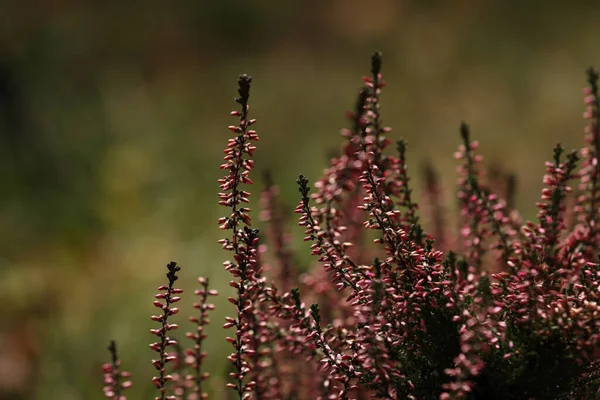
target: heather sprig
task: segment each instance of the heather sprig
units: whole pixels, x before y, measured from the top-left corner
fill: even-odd
[[[104,396],[113,400],[127,400],[126,396],[121,393],[125,390],[132,386],[132,382],[127,378],[131,377],[129,372],[120,370],[121,362],[117,353],[117,347],[115,341],[111,340],[108,349],[111,355],[111,362],[103,365],[104,377]]]
[[[192,370],[191,374],[186,375],[187,386],[191,386],[191,390],[194,396],[190,400],[207,398],[207,393],[203,391],[203,382],[209,378],[209,372],[202,372],[202,363],[207,354],[202,347],[207,336],[205,329],[210,322],[208,316],[208,312],[214,309],[214,305],[208,302],[208,297],[219,295],[215,289],[208,290],[209,280],[203,277],[199,277],[198,282],[202,287],[195,290],[194,294],[199,297],[199,301],[193,303],[193,307],[199,314],[189,317],[189,321],[195,325],[195,330],[190,332],[186,333],[186,337],[194,342],[193,347],[185,349],[186,363]]]
[[[382,63],[382,52],[375,52],[371,58],[371,77],[367,77],[363,78],[367,91],[369,95],[366,100],[366,116],[370,121],[370,125],[367,129],[373,140],[372,147],[372,162],[379,167],[383,174],[382,166],[384,157],[382,153],[385,148],[392,142],[383,135],[390,132],[391,128],[382,126],[380,97],[381,91],[386,84],[381,73]]]
[[[221,229],[233,231],[233,238],[222,240],[223,248],[237,252],[238,240],[238,231],[241,224],[250,225],[251,219],[249,215],[250,209],[246,207],[240,207],[241,203],[249,203],[250,193],[240,189],[241,184],[253,184],[249,176],[254,164],[252,157],[255,147],[250,142],[259,140],[256,131],[248,128],[257,120],[248,120],[250,85],[252,78],[246,75],[240,75],[238,82],[238,91],[239,95],[235,100],[241,105],[241,111],[232,111],[230,115],[239,117],[240,121],[238,126],[229,126],[230,130],[238,135],[235,139],[229,139],[225,152],[224,163],[220,168],[228,171],[228,175],[218,181],[223,192],[219,194],[220,204],[232,209],[231,216],[220,218],[219,225]]]
[[[248,119],[250,88],[252,78],[246,75],[240,75],[238,82],[238,96],[235,100],[240,106],[240,111],[233,111],[230,115],[239,117],[239,124],[228,128],[238,136],[233,139],[229,139],[221,169],[229,171],[227,175],[218,181],[223,192],[219,193],[220,204],[231,209],[231,214],[218,220],[220,229],[232,231],[232,236],[221,240],[224,249],[233,252],[233,261],[226,261],[225,268],[237,279],[230,282],[231,286],[237,290],[237,298],[229,297],[229,301],[236,306],[237,315],[233,324],[229,321],[224,327],[236,327],[236,338],[227,338],[236,351],[230,355],[229,360],[236,369],[229,375],[236,381],[227,385],[236,391],[240,399],[247,398],[253,393],[261,400],[262,386],[254,379],[249,381],[245,380],[248,374],[255,378],[260,375],[259,350],[259,322],[253,311],[258,304],[261,275],[261,267],[258,263],[258,229],[250,229],[251,219],[249,215],[250,209],[241,205],[249,202],[250,193],[241,189],[242,184],[253,184],[249,176],[254,164],[252,158],[255,147],[250,142],[258,140],[257,132],[249,128],[257,121]]]
[[[354,370],[351,365],[352,355],[343,355],[335,353],[321,328],[321,320],[319,306],[315,303],[310,306],[310,313],[314,324],[312,328],[312,332],[307,336],[307,340],[315,339],[318,347],[323,351],[324,359],[322,360],[324,369],[327,373],[327,376],[333,380],[341,382],[343,386],[337,394],[337,398],[344,400],[348,400],[348,391],[352,388],[351,384],[355,376]]]
[[[176,345],[177,341],[168,336],[169,332],[178,328],[178,324],[170,324],[168,320],[170,316],[177,314],[180,310],[176,307],[172,307],[173,304],[179,302],[182,298],[176,295],[183,293],[182,289],[175,288],[174,285],[178,278],[177,274],[181,268],[176,262],[172,261],[167,265],[167,273],[168,285],[163,285],[158,288],[159,293],[155,295],[154,306],[162,310],[162,314],[150,317],[152,320],[160,323],[160,327],[155,329],[151,329],[151,333],[159,338],[159,341],[152,343],[149,347],[158,353],[159,359],[152,359],[152,364],[158,372],[158,376],[153,377],[152,381],[158,389],[159,393],[157,400],[173,400],[177,398],[172,395],[167,395],[167,383],[173,380],[173,376],[167,373],[166,368],[168,363],[177,359],[177,355],[172,355],[167,352],[167,348]]]
[[[545,257],[544,261],[551,268],[555,267],[557,252],[557,248],[560,234],[565,231],[564,221],[565,205],[564,201],[566,196],[571,190],[568,181],[577,177],[577,175],[574,171],[578,160],[577,152],[574,151],[568,154],[566,162],[561,162],[561,157],[565,149],[559,143],[554,150],[554,163],[546,162],[546,174],[544,177],[544,183],[547,187],[542,190],[542,201],[537,204],[539,209],[538,216],[539,223],[538,234],[543,242]]]
[[[580,188],[583,192],[579,200],[580,208],[580,212],[585,212],[587,223],[595,228],[600,218],[600,213],[598,209],[600,205],[600,166],[598,160],[600,156],[600,102],[598,90],[598,83],[599,73],[593,68],[589,68],[587,72],[589,86],[584,89],[586,109],[584,113],[584,118],[589,121],[585,131],[588,144],[582,151],[582,155],[585,161],[581,173],[581,186]]]
[[[342,129],[341,135],[347,139],[342,154],[331,159],[329,168],[324,171],[322,178],[315,183],[317,190],[311,197],[320,208],[308,208],[306,216],[310,210],[313,225],[319,226],[319,245],[322,253],[331,253],[329,258],[337,260],[338,268],[346,269],[356,274],[361,274],[357,262],[350,254],[362,232],[361,216],[357,207],[363,194],[361,187],[357,183],[364,167],[365,159],[359,151],[362,132],[366,123],[367,104],[369,97],[368,90],[363,89],[359,93],[354,112],[349,112],[347,116],[353,126],[348,129]],[[334,278],[334,283],[339,279]],[[305,204],[308,207],[308,199]]]
[[[391,180],[390,185],[395,186],[390,191],[399,197],[399,205],[404,207],[405,211],[402,217],[406,230],[411,230],[415,234],[410,238],[420,245],[423,245],[423,241],[425,237],[417,212],[419,207],[417,202],[413,201],[413,191],[409,184],[410,179],[407,172],[406,153],[407,146],[405,140],[398,140],[396,149],[399,157],[389,157],[391,166],[390,169],[395,175],[395,179]]]
[[[305,236],[303,240],[314,242],[311,246],[311,254],[319,256],[319,261],[322,262],[325,269],[332,274],[332,279],[336,289],[340,291],[347,287],[350,287],[357,292],[358,288],[355,282],[357,278],[355,274],[351,273],[347,268],[348,260],[341,257],[336,250],[336,246],[326,240],[324,232],[319,224],[313,214],[313,210],[310,206],[310,199],[309,195],[310,189],[308,180],[304,175],[300,175],[297,181],[301,195],[301,199],[294,212],[301,214],[298,225],[306,227],[304,234]],[[343,248],[351,247],[349,244],[343,243],[339,245]]]
[[[598,73],[593,67],[587,70],[588,86],[583,89],[586,108],[583,117],[588,122],[585,128],[585,138],[587,145],[580,152],[582,164],[579,174],[580,180],[576,206],[574,208],[574,213],[578,222],[573,229],[569,237],[562,246],[561,252],[563,258],[568,258],[573,265],[581,264],[590,259],[598,261],[596,250],[600,244],[600,161],[600,103],[598,91]]]
[[[383,183],[385,178],[379,176],[380,169],[373,161],[370,157],[374,156],[375,152],[371,149],[373,139],[369,137],[368,123],[364,125],[362,136],[361,146],[359,151],[363,152],[367,160],[364,167],[359,181],[362,185],[366,193],[363,204],[359,207],[368,213],[369,218],[363,225],[368,229],[379,229],[384,237],[375,241],[382,243],[387,253],[391,256],[388,262],[394,259],[399,260],[397,254],[397,250],[401,245],[402,239],[398,236],[405,232],[399,229],[397,222],[401,211],[394,209],[394,203],[390,196],[384,191]]]
[[[460,134],[463,142],[455,154],[455,158],[463,161],[457,169],[459,175],[458,184],[459,190],[458,195],[461,211],[464,218],[464,223],[461,232],[464,242],[464,246],[467,252],[467,259],[476,272],[480,272],[485,252],[484,241],[488,233],[485,224],[486,211],[482,197],[479,196],[480,190],[480,176],[477,166],[483,159],[480,155],[475,154],[475,150],[479,147],[479,142],[470,140],[470,127],[463,122],[460,127]]]
[[[463,162],[457,169],[459,174],[458,185],[458,194],[461,211],[464,220],[461,232],[464,242],[464,246],[467,252],[466,256],[474,270],[479,271],[485,261],[486,248],[485,244],[486,238],[490,242],[489,247],[497,253],[500,270],[504,270],[508,267],[514,268],[516,264],[515,241],[520,225],[520,219],[518,214],[508,206],[514,200],[505,200],[482,182],[482,173],[476,166],[482,162],[482,156],[475,153],[480,143],[471,140],[469,126],[463,122],[460,128],[460,132],[463,142],[454,156]],[[507,182],[506,195],[512,198],[514,179],[509,178]],[[488,270],[496,269],[489,266]]]

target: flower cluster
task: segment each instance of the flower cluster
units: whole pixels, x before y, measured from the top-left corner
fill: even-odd
[[[158,400],[174,400],[176,396],[167,396],[166,383],[173,380],[173,376],[166,372],[166,364],[177,359],[177,355],[170,355],[167,351],[167,347],[177,345],[177,341],[167,336],[169,332],[178,328],[178,324],[170,324],[168,320],[170,316],[177,314],[180,310],[176,307],[171,306],[182,299],[176,295],[180,294],[184,291],[173,287],[178,278],[177,274],[181,268],[177,263],[172,261],[167,266],[168,271],[166,275],[168,280],[168,285],[163,285],[158,288],[159,293],[155,295],[154,306],[161,310],[162,314],[151,317],[153,321],[160,323],[160,327],[156,329],[152,329],[151,333],[159,338],[159,341],[152,343],[149,347],[158,353],[159,358],[151,361],[159,375],[154,377],[152,381],[158,389],[160,396],[155,398]]]
[[[228,128],[238,136],[229,141],[221,169],[229,171],[227,175],[218,181],[223,192],[219,194],[221,204],[231,209],[231,214],[219,220],[219,227],[223,230],[232,230],[231,236],[220,241],[224,249],[233,252],[233,260],[225,262],[225,267],[234,277],[230,284],[237,292],[237,296],[228,299],[236,308],[236,318],[228,318],[224,328],[236,328],[236,336],[226,338],[233,346],[235,351],[228,358],[236,370],[229,375],[236,381],[227,385],[236,391],[241,399],[250,397],[251,393],[258,393],[260,397],[274,394],[276,389],[270,388],[265,379],[269,365],[264,360],[270,352],[267,345],[270,334],[265,328],[263,318],[265,314],[262,269],[258,261],[258,229],[251,229],[251,219],[248,213],[252,210],[242,205],[249,202],[250,193],[241,189],[242,185],[253,183],[249,176],[254,164],[252,158],[255,146],[250,143],[259,139],[256,131],[250,128],[257,120],[248,118],[250,89],[252,78],[246,75],[240,75],[238,82],[238,96],[235,101],[240,105],[240,110],[231,112],[232,116],[239,117],[239,124]],[[244,379],[250,375],[250,380]]]
[[[113,400],[126,400],[127,398],[121,393],[125,390],[132,386],[132,382],[128,380],[122,382],[122,379],[127,379],[130,377],[130,373],[126,371],[121,371],[120,368],[121,362],[117,354],[117,348],[114,340],[110,342],[108,349],[111,354],[112,362],[104,364],[103,368],[104,372],[104,396]]]
[[[258,136],[249,117],[250,76],[238,77],[238,109],[230,114],[239,120],[229,128],[234,135],[226,145],[218,203],[229,210],[219,221],[219,227],[228,234],[219,242],[232,258],[223,264],[232,277],[234,315],[226,318],[224,328],[236,332],[225,339],[233,346],[229,386],[240,399],[445,399],[595,399],[600,395],[600,266],[597,251],[600,246],[600,103],[598,93],[598,73],[590,69],[585,93],[587,145],[579,152],[566,153],[558,144],[545,172],[536,221],[523,222],[514,207],[514,176],[501,183],[483,170],[483,158],[466,122],[459,127],[462,143],[457,152],[459,229],[447,223],[442,193],[434,168],[427,166],[423,202],[416,200],[408,172],[407,143],[397,140],[395,154],[390,154],[390,128],[382,125],[381,93],[384,88],[381,53],[375,53],[371,59],[371,75],[364,78],[353,110],[347,114],[349,127],[341,132],[344,142],[341,153],[333,158],[313,188],[303,174],[297,180],[300,197],[296,212],[314,267],[300,266],[291,245],[290,232],[276,188],[269,176],[262,197],[262,218],[266,235],[251,226],[250,193],[245,186],[252,184],[253,156]],[[201,385],[207,375],[201,373],[209,296],[208,281],[201,279],[200,302],[193,306],[201,313],[191,318],[197,329],[187,335],[195,345],[183,352],[192,371],[184,381],[165,370],[168,362],[179,359],[165,350],[177,342],[166,334],[177,326],[166,319],[177,313],[178,289],[173,288],[179,266],[170,263],[167,286],[161,286],[155,305],[164,313],[152,318],[162,326],[152,332],[161,339],[150,346],[161,356],[153,362],[160,374],[154,380],[163,398],[207,398]],[[166,381],[175,380],[180,388],[167,396]],[[106,392],[117,393],[113,377]]]
[[[203,343],[207,336],[204,330],[210,321],[208,317],[208,311],[214,310],[214,305],[207,301],[209,296],[215,296],[219,293],[217,291],[208,289],[209,283],[208,279],[199,276],[198,281],[202,288],[195,290],[195,295],[200,297],[199,302],[193,304],[193,308],[199,311],[198,316],[193,316],[189,317],[189,321],[194,324],[196,328],[194,332],[187,332],[186,337],[194,342],[192,348],[186,349],[184,353],[186,357],[185,362],[192,369],[193,373],[185,376],[186,384],[184,384],[184,389],[191,385],[193,396],[188,397],[189,400],[197,400],[207,398],[207,394],[202,390],[202,383],[209,378],[209,373],[201,371],[203,361],[207,354],[203,349]],[[178,394],[184,397],[185,392]]]

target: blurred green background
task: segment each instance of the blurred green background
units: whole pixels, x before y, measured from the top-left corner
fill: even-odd
[[[199,274],[211,277],[220,294],[209,333],[211,393],[223,393],[224,357],[229,351],[221,327],[224,316],[231,311],[226,300],[229,290],[221,264],[228,256],[215,242],[220,236],[215,220],[226,211],[216,205],[218,167],[228,133],[238,73],[253,74],[252,115],[260,119],[256,170],[271,169],[288,205],[297,201],[294,177],[303,172],[313,181],[325,165],[326,155],[340,146],[338,130],[345,126],[344,111],[351,108],[374,49],[384,52],[384,75],[388,84],[382,96],[383,121],[394,128],[392,138],[404,137],[409,143],[409,162],[416,179],[420,163],[431,159],[440,171],[447,191],[452,196],[455,163],[451,156],[459,142],[457,127],[461,120],[469,121],[488,165],[497,164],[519,175],[517,203],[525,217],[535,217],[534,202],[540,190],[544,164],[557,140],[569,148],[583,145],[582,94],[587,66],[600,64],[600,4],[596,1],[485,1],[309,0],[289,2],[271,0],[159,1],[22,0],[4,2],[0,16],[0,182],[0,399],[101,399],[101,363],[108,359],[108,340],[118,341],[125,368],[133,372],[132,399],[151,398],[150,319],[154,289],[164,281],[165,264],[173,258],[184,266],[181,286],[190,293]],[[191,312],[189,295],[182,314]]]

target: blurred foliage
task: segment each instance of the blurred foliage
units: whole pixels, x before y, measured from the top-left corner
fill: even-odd
[[[227,256],[218,248],[216,182],[238,72],[253,74],[252,114],[259,119],[260,146],[256,158],[258,169],[271,169],[289,205],[297,201],[294,179],[300,171],[314,181],[330,152],[337,148],[345,110],[352,107],[360,76],[368,72],[369,56],[375,48],[384,52],[384,71],[388,85],[382,97],[384,121],[408,142],[413,177],[424,160],[434,160],[451,199],[454,179],[452,154],[458,143],[458,121],[468,120],[488,162],[518,174],[517,207],[532,219],[544,161],[550,157],[555,141],[574,148],[582,144],[582,88],[586,66],[600,64],[600,4],[590,1],[440,1],[346,0],[286,2],[267,0],[96,2],[87,0],[26,0],[4,5],[0,18],[0,178],[3,183],[0,199],[0,320],[0,399],[102,399],[100,364],[109,357],[106,348],[110,339],[118,340],[125,367],[135,375],[131,398],[149,397],[151,301],[154,288],[163,282],[163,266],[172,258],[183,264],[184,289],[193,290],[196,275],[209,275],[222,292],[209,331],[213,393],[221,392],[227,348],[220,325],[230,309],[226,303],[228,289],[221,263]],[[254,189],[256,201],[260,184]]]

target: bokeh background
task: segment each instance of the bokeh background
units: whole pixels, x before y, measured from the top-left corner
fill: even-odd
[[[386,87],[382,96],[383,121],[395,129],[391,136],[408,140],[411,170],[418,186],[420,164],[428,159],[436,165],[451,198],[455,177],[452,155],[459,141],[457,126],[462,119],[469,122],[488,164],[519,174],[517,204],[525,217],[533,218],[545,160],[550,158],[556,141],[569,148],[583,145],[582,94],[587,66],[600,64],[600,3],[593,1],[491,1],[309,0],[290,2],[272,0],[158,1],[24,0],[3,2],[0,19],[0,399],[101,399],[101,363],[108,359],[107,341],[117,339],[125,368],[133,372],[132,399],[152,398],[150,357],[152,298],[156,287],[164,281],[165,264],[173,258],[184,266],[181,285],[190,293],[199,274],[210,277],[221,292],[209,331],[207,368],[213,372],[210,391],[221,398],[228,349],[221,326],[224,316],[229,313],[227,277],[220,264],[229,256],[215,243],[220,236],[215,220],[225,211],[216,205],[218,166],[226,140],[238,73],[246,72],[254,76],[251,104],[261,139],[256,158],[257,172],[270,168],[288,205],[298,201],[294,180],[299,172],[314,180],[325,165],[326,157],[340,145],[338,130],[345,125],[344,112],[352,107],[373,50],[383,51]]]

